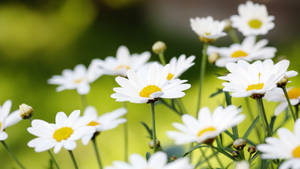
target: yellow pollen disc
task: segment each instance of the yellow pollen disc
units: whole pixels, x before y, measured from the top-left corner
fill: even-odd
[[[169,73],[167,77],[167,80],[170,80],[175,76],[171,73]]]
[[[204,134],[208,132],[211,132],[216,131],[216,128],[212,126],[211,126],[207,128],[205,128],[203,129],[198,132],[197,136],[200,137]]]
[[[203,33],[207,36],[212,35],[210,34],[212,33],[208,32]]]
[[[63,127],[59,129],[58,129],[54,132],[53,137],[57,142],[61,142],[63,140],[67,140],[73,133],[74,132],[72,128],[68,127]]]
[[[92,121],[88,123],[88,126],[96,126],[100,124],[101,123],[99,123],[95,121]]]
[[[0,121],[0,129],[1,131],[2,124]]]
[[[231,54],[232,59],[233,58],[239,58],[248,56],[248,52],[247,54],[246,52],[242,50],[238,50],[234,52]]]
[[[123,69],[129,70],[130,68],[130,66],[126,65],[120,65],[116,67],[115,70],[116,71]]]
[[[246,90],[248,91],[253,90],[259,90],[263,88],[264,87],[264,83],[260,83],[256,84],[253,84],[248,86]]]
[[[78,79],[73,80],[73,81],[75,84],[79,84],[87,78],[83,77]]]
[[[298,146],[292,151],[293,157],[298,158],[300,158],[300,145]]]
[[[288,95],[290,99],[298,99],[300,96],[300,88],[292,88],[292,89],[288,91]]]
[[[262,21],[258,19],[251,19],[248,23],[249,26],[254,29],[258,29],[261,28],[262,24]]]
[[[156,92],[160,92],[161,90],[158,86],[154,85],[149,85],[145,87],[140,91],[139,95],[142,97],[148,97],[146,98],[150,97],[150,95]]]

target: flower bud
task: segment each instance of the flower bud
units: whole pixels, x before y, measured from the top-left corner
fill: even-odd
[[[171,156],[170,159],[172,161],[174,161],[178,158],[175,156]]]
[[[284,76],[277,84],[278,87],[285,87],[287,85],[288,81],[288,77],[286,76]]]
[[[153,140],[151,140],[149,144],[149,146],[152,150],[154,147]],[[160,142],[157,138],[156,140],[156,147],[159,148],[160,146]]]
[[[167,47],[165,43],[161,41],[158,41],[154,43],[152,47],[152,51],[157,54],[163,53],[166,49]]]
[[[223,22],[225,23],[224,30],[227,31],[231,29],[232,27],[232,21],[231,23],[230,19],[224,19]]]
[[[21,104],[19,107],[20,115],[22,118],[23,119],[27,119],[31,118],[34,111],[32,107],[26,104]]]
[[[240,138],[240,139],[235,140],[233,143],[233,148],[235,148],[237,150],[242,150],[246,145],[246,141],[245,140]]]
[[[235,151],[232,152],[232,156],[235,157],[239,157],[239,152],[235,150]]]
[[[211,53],[208,57],[208,61],[210,64],[214,64],[220,57],[218,53],[216,52]]]
[[[248,147],[248,151],[251,155],[252,154],[256,152],[256,147],[251,145],[251,146]]]

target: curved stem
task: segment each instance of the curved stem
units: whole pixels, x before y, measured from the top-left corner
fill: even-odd
[[[81,99],[81,101],[83,109],[85,109],[87,106],[87,102],[86,95],[80,95]]]
[[[156,133],[155,118],[155,106],[153,101],[151,104],[152,121],[152,133],[153,147],[154,152],[156,152],[157,148],[156,139]]]
[[[257,100],[256,98],[257,104],[257,106],[261,115],[261,119],[262,118],[264,122],[263,123],[265,126],[265,130],[266,128],[267,134],[265,135],[269,136],[273,135],[272,134],[269,124],[267,120],[267,118],[264,107],[262,98],[258,98]]]
[[[60,168],[54,156],[51,152],[52,151],[48,150],[48,153],[51,158],[51,159],[54,163],[57,169],[61,169]]]
[[[99,154],[98,147],[96,142],[96,138],[95,136],[92,140],[93,145],[95,152],[98,164],[99,168],[99,169],[103,169],[102,162],[101,164],[101,159]]]
[[[162,65],[166,65],[165,58],[164,57],[164,53],[163,52],[159,53],[159,55],[160,61]]]
[[[18,159],[12,151],[10,151],[9,147],[7,145],[4,141],[1,141],[2,144],[7,151],[10,155],[15,161],[19,166],[20,168],[25,169],[26,169],[23,165]]]
[[[285,96],[288,103],[289,108],[293,118],[294,122],[295,122],[297,118],[294,112],[293,107],[291,104],[287,91],[285,86],[284,86],[282,87],[281,87],[283,91]]]
[[[73,163],[75,169],[79,169],[78,166],[77,162],[76,161],[75,157],[72,151],[70,150],[68,151]]]

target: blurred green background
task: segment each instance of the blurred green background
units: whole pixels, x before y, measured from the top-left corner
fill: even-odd
[[[76,65],[82,63],[88,65],[93,58],[104,58],[108,56],[114,56],[119,45],[126,45],[133,52],[150,51],[153,43],[158,40],[164,40],[168,47],[166,54],[167,59],[183,54],[199,56],[196,60],[197,64],[184,74],[182,78],[187,79],[192,85],[183,101],[189,113],[194,114],[198,87],[199,57],[201,53],[201,44],[189,27],[189,17],[213,15],[216,19],[223,19],[237,13],[236,9],[238,4],[246,1],[238,0],[229,0],[225,2],[217,0],[188,0],[184,1],[164,0],[61,0],[1,0],[0,5],[0,104],[10,98],[13,102],[13,110],[17,109],[19,104],[26,103],[34,107],[35,111],[34,118],[43,119],[53,123],[56,112],[63,111],[68,114],[75,109],[82,109],[80,98],[75,91],[55,92],[55,86],[47,85],[47,81],[53,74],[60,74],[63,69],[72,68]],[[276,26],[266,38],[270,39],[270,44],[278,48],[278,58],[288,58],[291,62],[291,70],[300,71],[300,47],[299,20],[297,16],[300,5],[299,1],[289,0],[284,1],[276,0],[261,0],[260,3],[266,3],[271,14],[276,16]],[[33,138],[26,130],[29,125],[29,121],[23,121],[7,130],[9,136],[6,141],[10,147],[17,155],[27,168],[34,169],[47,168],[49,158],[47,153],[36,153],[26,145],[29,140]],[[151,120],[150,106],[145,104],[128,104],[129,138],[129,153],[139,153],[143,155],[149,150],[147,134],[139,121],[144,121],[150,124]],[[116,84],[112,76],[103,76],[92,85],[92,89],[87,97],[89,105],[96,106],[100,114],[111,111],[122,106],[122,103],[118,103],[111,99],[112,89]],[[113,160],[123,160],[123,125],[116,129],[102,133],[98,139],[101,156],[105,165],[110,165]],[[224,102],[223,94],[214,98],[209,98],[210,94],[222,87],[222,82],[216,78],[216,74],[224,71],[209,64],[204,86],[204,100],[202,104],[213,109]],[[167,130],[174,130],[170,123],[181,120],[176,114],[161,105],[157,105],[157,122],[158,136],[164,148],[174,143],[164,135]],[[92,145],[84,146],[78,141],[78,147],[74,150],[81,169],[97,168]],[[7,154],[3,147],[0,147],[0,169],[7,169],[18,168]],[[56,157],[62,168],[69,168],[73,167],[66,151],[62,150]],[[216,45],[222,46],[231,44],[230,37],[219,39]],[[274,103],[267,103],[266,109],[269,115],[273,114]],[[300,86],[299,77],[294,77],[290,86]],[[239,130],[243,133],[250,123],[248,118]],[[243,104],[243,99],[233,99],[233,103],[237,105]],[[158,60],[157,56],[152,54],[151,60]],[[257,110],[252,100],[253,110]],[[246,110],[242,111],[247,114]]]

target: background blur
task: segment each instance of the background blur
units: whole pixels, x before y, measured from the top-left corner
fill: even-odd
[[[211,15],[217,19],[225,19],[236,13],[238,4],[246,1],[239,0],[150,0],[19,0],[0,0],[0,104],[10,98],[13,102],[13,110],[17,109],[19,104],[26,103],[33,106],[35,110],[34,118],[38,118],[53,122],[57,111],[63,111],[69,114],[73,110],[82,108],[79,95],[74,91],[55,92],[55,86],[47,85],[47,81],[53,74],[60,74],[63,69],[72,68],[76,65],[82,63],[88,65],[93,58],[104,58],[109,55],[114,56],[119,45],[126,45],[131,51],[140,53],[151,49],[152,44],[159,39],[165,41],[168,47],[166,54],[167,59],[183,54],[201,56],[201,44],[189,26],[189,17],[201,17]],[[255,2],[266,3],[270,14],[275,16],[276,27],[265,37],[270,40],[270,44],[278,48],[278,56],[288,58],[291,62],[291,70],[300,71],[300,61],[299,57],[300,49],[300,24],[299,17],[300,1],[292,0],[261,0]],[[39,169],[48,167],[49,158],[47,153],[36,153],[25,145],[33,137],[25,131],[29,125],[29,121],[24,121],[8,129],[9,138],[5,140],[28,169]],[[139,121],[151,122],[150,106],[145,104],[128,104],[130,153],[139,153],[143,155],[149,150],[147,134]],[[92,89],[87,98],[89,104],[97,107],[99,113],[109,112],[122,106],[122,103],[116,103],[109,95],[113,93],[112,88],[116,86],[113,76],[104,76],[92,84]],[[110,165],[113,160],[123,160],[123,126],[119,126],[117,129],[103,133],[98,139],[100,151],[104,165]],[[209,98],[210,94],[221,88],[221,81],[216,79],[216,74],[225,71],[209,65],[204,90],[204,104],[212,109],[224,102],[223,95],[213,98]],[[158,135],[164,147],[174,143],[166,137],[165,132],[173,129],[170,123],[181,120],[177,115],[161,105],[157,107],[157,121]],[[183,75],[182,79],[188,79],[192,86],[183,99],[188,111],[194,115],[195,103],[198,86],[199,59],[196,59],[197,65],[193,67]],[[81,169],[97,168],[92,145],[84,146],[80,142],[74,152]],[[1,145],[0,150],[0,169],[7,169],[18,168]],[[69,168],[73,167],[66,151],[62,150],[56,157],[62,168]],[[217,41],[216,45],[220,46],[224,45],[228,46],[231,42],[228,36]],[[275,104],[271,103],[266,105],[268,114],[272,115]],[[297,76],[289,86],[300,86],[300,80]],[[250,123],[247,119],[241,129],[242,134]],[[234,99],[232,103],[239,105],[243,103],[241,99]],[[157,56],[153,54],[150,60],[158,60]],[[252,101],[254,111],[256,109],[255,105]]]

